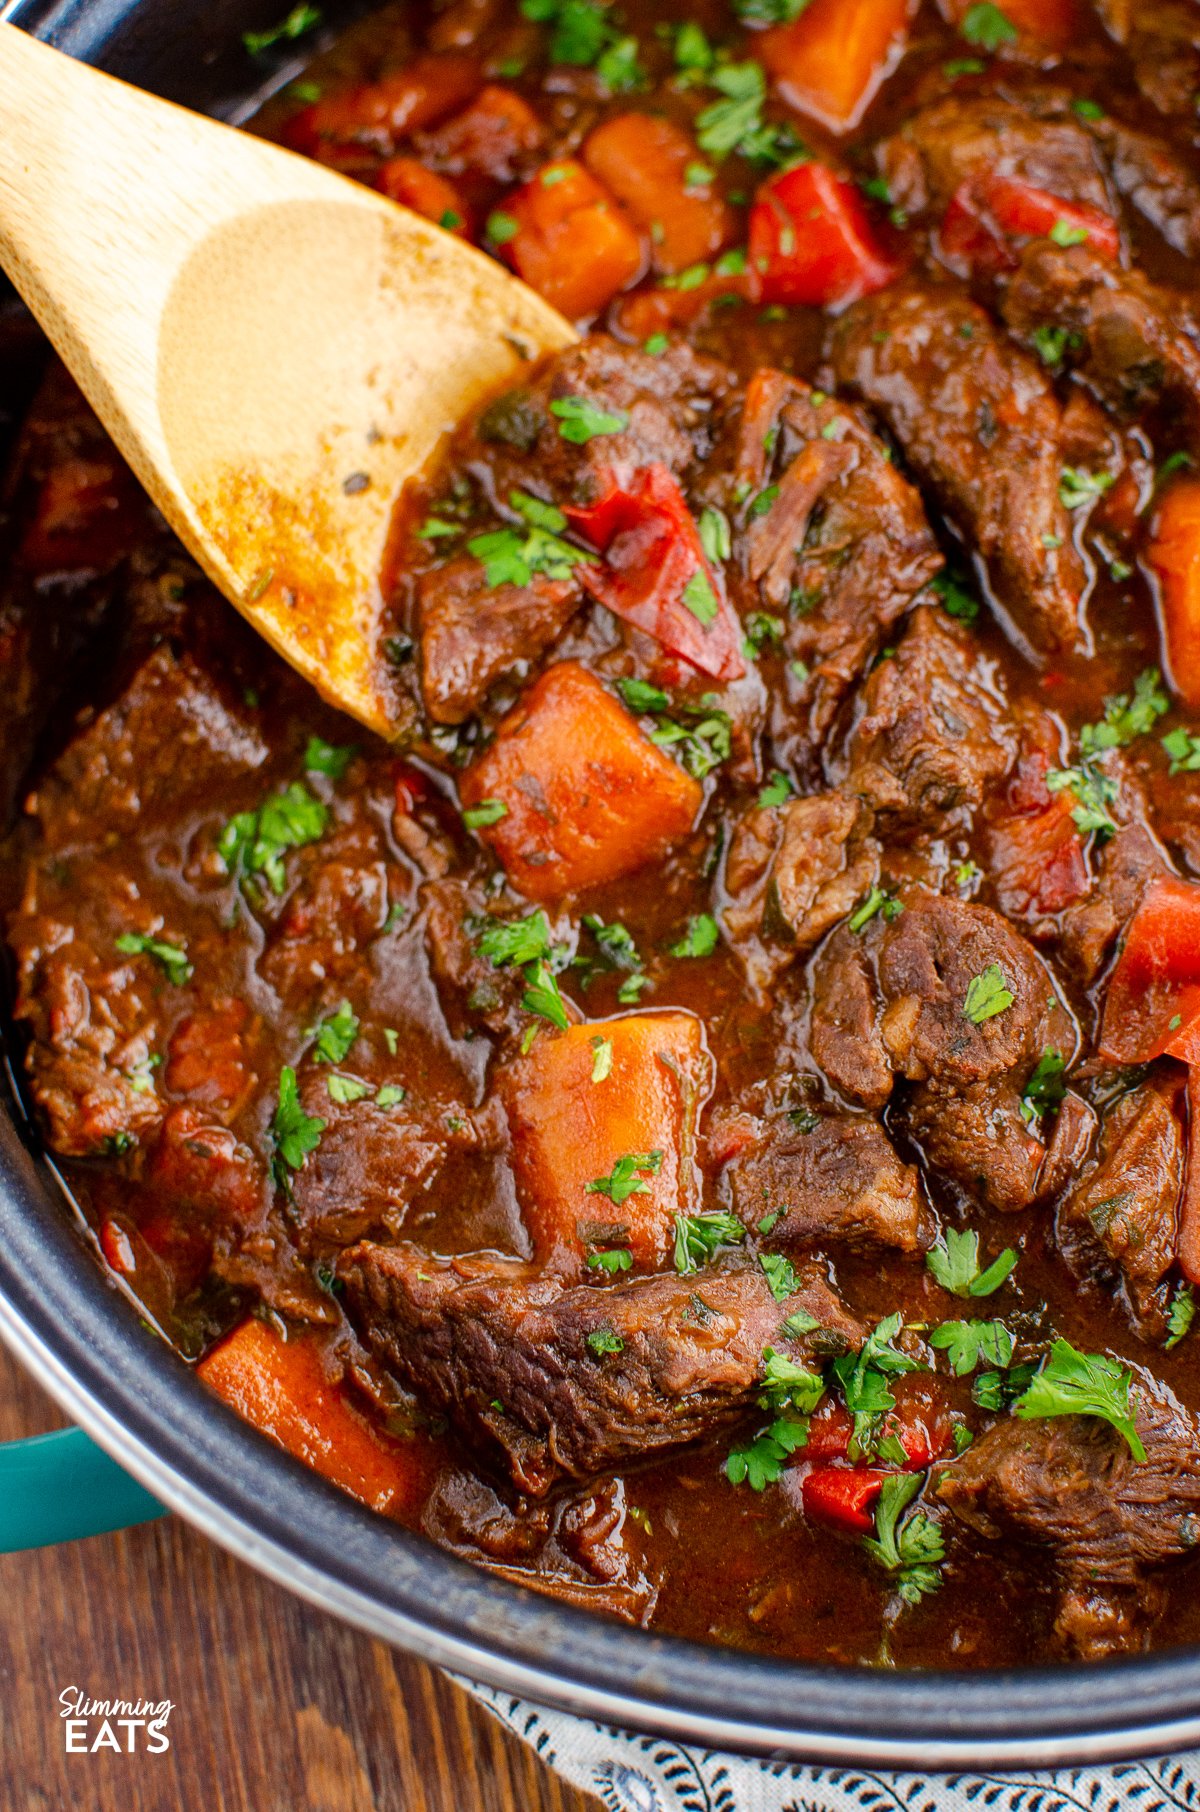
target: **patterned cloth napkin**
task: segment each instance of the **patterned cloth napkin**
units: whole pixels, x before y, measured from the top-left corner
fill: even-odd
[[[469,1689],[508,1728],[574,1787],[597,1797],[609,1812],[1169,1812],[1197,1812],[1200,1807],[1200,1753],[1051,1773],[976,1774],[961,1772],[930,1777],[912,1773],[882,1774],[850,1767],[820,1768],[739,1758],[614,1729],[544,1708],[476,1684]]]

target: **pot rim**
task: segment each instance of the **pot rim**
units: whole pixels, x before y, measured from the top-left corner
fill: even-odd
[[[662,1737],[797,1762],[849,1763],[928,1771],[1078,1766],[1167,1752],[1200,1743],[1200,1647],[1098,1664],[1060,1664],[978,1673],[897,1671],[788,1662],[655,1634],[567,1605],[497,1578],[368,1511],[258,1434],[208,1392],[105,1277],[81,1230],[63,1210],[65,1186],[39,1150],[10,1073],[0,1099],[0,1337],[75,1422],[158,1498],[226,1549],[317,1606],[408,1652],[515,1696]],[[92,59],[146,0],[0,0],[0,16]]]

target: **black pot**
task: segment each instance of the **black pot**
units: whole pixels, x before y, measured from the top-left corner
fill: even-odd
[[[791,1665],[644,1633],[502,1583],[361,1508],[244,1424],[201,1387],[105,1278],[9,1085],[4,1085],[0,1118],[0,1334],[72,1417],[155,1495],[230,1550],[311,1601],[396,1645],[506,1691],[619,1725],[792,1760],[870,1763],[920,1769],[1078,1764],[1200,1743],[1200,1651],[1193,1648],[1097,1666],[1062,1665],[967,1675]],[[239,33],[273,24],[285,0],[12,0],[0,13],[68,52],[178,101],[236,119],[251,107],[259,71],[249,68]],[[326,6],[326,17],[345,18],[349,9]]]

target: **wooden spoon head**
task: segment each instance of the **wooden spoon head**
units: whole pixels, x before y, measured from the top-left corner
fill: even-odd
[[[187,515],[175,522],[220,587],[271,643],[329,699],[384,736],[404,728],[393,670],[386,657],[380,578],[392,516],[401,489],[425,470],[440,441],[464,415],[517,380],[527,361],[575,337],[562,318],[483,255],[387,201],[346,183],[344,194],[268,202],[224,222],[203,239],[180,270],[162,311],[156,390],[164,447]]]

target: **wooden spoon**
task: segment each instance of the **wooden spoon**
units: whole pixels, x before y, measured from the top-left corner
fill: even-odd
[[[158,507],[222,592],[325,697],[385,736],[404,727],[399,696],[384,653],[380,576],[394,503],[458,418],[515,381],[525,362],[575,339],[568,322],[487,256],[370,190],[295,154],[147,95],[0,23],[0,260]]]

